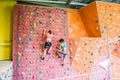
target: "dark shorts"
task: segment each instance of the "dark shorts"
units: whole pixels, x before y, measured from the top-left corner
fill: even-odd
[[[51,47],[52,45],[52,43],[50,42],[45,42],[45,48]]]

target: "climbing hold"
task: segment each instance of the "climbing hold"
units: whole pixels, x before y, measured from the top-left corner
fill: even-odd
[[[120,42],[120,40],[117,41]]]
[[[35,30],[33,34],[36,35],[37,33],[36,34]]]
[[[109,5],[109,7],[112,7],[112,5]]]
[[[85,46],[88,44],[86,43],[82,44]]]
[[[21,53],[18,52],[18,56],[21,57]]]
[[[69,66],[68,68],[67,66],[67,70],[70,70]]]
[[[19,57],[18,55],[17,60],[20,61],[21,59],[20,55]]]
[[[30,37],[29,40],[32,41],[32,37]]]
[[[23,76],[25,76],[25,73],[23,72],[20,74]]]
[[[36,23],[35,24],[34,22],[33,27],[36,28]]]
[[[112,16],[112,14],[109,15]]]
[[[72,45],[72,42],[69,42],[70,45]]]
[[[26,35],[27,34],[23,34],[22,37],[25,37]]]
[[[18,37],[18,40],[21,41],[23,39],[20,37]]]
[[[32,28],[32,30],[36,30],[36,28]]]
[[[93,53],[91,53],[91,56],[93,56]]]
[[[52,16],[48,16],[49,20],[51,17]]]
[[[22,46],[20,45],[18,45],[18,48],[22,48]]]
[[[120,38],[120,35],[117,37]]]
[[[29,72],[29,75],[32,75],[32,72]]]
[[[109,20],[106,20],[106,23],[109,23]]]
[[[35,49],[35,45],[33,45],[34,50]]]
[[[40,41],[40,45],[44,44],[42,43],[44,42]]]
[[[19,18],[23,18],[20,16],[19,14]]]
[[[34,80],[34,76],[33,74],[32,79]]]
[[[104,33],[104,30],[102,30],[102,33]]]
[[[64,36],[66,36],[66,33],[64,33]]]
[[[73,59],[73,56],[70,56],[70,59]]]
[[[97,24],[98,20],[98,18],[96,21]]]
[[[44,48],[42,47],[44,46],[40,45],[40,49]]]
[[[71,54],[73,51],[73,49],[71,47],[69,51],[70,51]]]
[[[42,56],[44,54],[41,52],[39,52],[39,55]]]
[[[30,59],[29,61],[30,65],[32,62]]]
[[[25,43],[28,44],[28,42]]]
[[[43,22],[41,21],[39,21],[40,25],[43,25]]]
[[[30,12],[31,15],[33,15],[33,12]]]
[[[43,73],[42,70],[38,73],[42,74]]]
[[[104,26],[105,29],[107,29],[107,26]]]

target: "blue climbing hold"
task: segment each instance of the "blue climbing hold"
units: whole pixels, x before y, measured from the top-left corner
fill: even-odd
[[[29,40],[32,41],[32,37],[30,37]]]
[[[65,36],[67,36],[65,32],[64,35]]]
[[[41,74],[42,74],[42,71],[38,72]]]
[[[39,21],[40,25],[43,25],[43,22]]]

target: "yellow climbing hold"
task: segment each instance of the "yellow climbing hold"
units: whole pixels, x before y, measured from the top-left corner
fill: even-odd
[[[36,28],[36,23],[34,23],[33,27]]]
[[[33,15],[33,12],[30,12],[31,15]]]
[[[39,52],[39,55],[42,56],[44,54],[41,52]]]
[[[40,40],[40,45],[43,44],[42,40],[41,42]]]

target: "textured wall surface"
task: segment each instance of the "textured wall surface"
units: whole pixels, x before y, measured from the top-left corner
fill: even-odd
[[[87,6],[80,8],[79,11],[81,18],[84,24],[86,29],[89,36],[90,37],[101,37],[100,28],[99,23],[97,17],[98,19],[97,7],[96,6],[96,2],[94,2],[92,3]]]
[[[92,22],[92,24],[98,24],[99,27],[98,30],[100,29],[101,32],[100,33],[101,37],[99,38],[83,38],[83,37],[78,40],[77,43],[79,43],[76,50],[78,50],[74,53],[75,55],[72,63],[72,67],[82,75],[86,78],[91,80],[107,80],[105,79],[112,80],[119,80],[120,78],[119,74],[120,69],[119,68],[120,64],[119,62],[120,44],[120,29],[119,25],[120,21],[119,14],[120,11],[119,6],[120,6],[119,4],[115,4],[102,2],[94,2],[87,6],[82,8],[83,9],[79,9],[80,11],[81,18],[83,18],[84,25],[86,24],[87,26]],[[94,6],[92,5],[96,5],[96,10],[93,10],[89,9]],[[90,27],[91,30],[90,31],[97,30],[97,29]],[[94,15],[90,17],[89,14],[99,15],[95,17]],[[89,32],[89,29],[88,31],[88,35],[90,35]],[[89,13],[87,16],[88,10],[89,12]],[[92,13],[95,11],[96,11],[96,13]],[[91,26],[95,27],[96,26],[90,25]],[[84,11],[84,15],[83,17],[83,13]],[[88,18],[88,22],[86,19]],[[91,21],[89,21],[89,20],[93,20]],[[94,7],[93,9],[95,9]],[[85,76],[86,74],[86,77]]]
[[[16,5],[14,9],[15,10],[14,19],[14,41],[13,52],[14,50],[13,57],[13,79],[16,80],[34,80],[38,79],[43,80],[88,80],[86,79],[93,80],[119,80],[120,78],[119,74],[120,69],[119,68],[120,64],[119,62],[120,54],[119,56],[120,50],[120,27],[119,22],[120,17],[119,12],[120,12],[119,5],[117,4],[108,3],[100,2],[96,2],[89,4],[89,5],[78,10],[69,9],[51,8],[42,7],[25,5]],[[46,55],[46,57],[44,61],[40,59],[40,57],[39,53],[43,54],[42,53],[40,47],[39,41],[41,41],[41,36],[43,29],[52,30],[54,35],[53,42],[53,47],[50,55]],[[64,38],[67,43],[68,50],[69,52],[65,60],[65,66],[60,65],[62,61],[60,57],[60,59],[56,58],[54,54],[55,50],[56,42],[59,38]]]
[[[73,74],[70,74],[71,70],[70,67],[70,63],[69,56],[66,56],[65,61],[65,66],[61,66],[62,60],[61,58],[59,59],[58,60],[54,54],[56,50],[56,45],[58,40],[61,38],[65,39],[65,42],[68,43],[67,19],[67,15],[66,9],[54,8],[48,8],[36,6],[22,5],[16,5],[14,11],[15,9],[14,16],[14,35],[13,60],[13,79],[16,80],[33,80],[37,79],[44,80],[59,78],[58,79],[68,78],[68,77]],[[51,54],[49,56],[48,53],[45,57],[45,60],[41,60],[40,55],[38,54],[43,53],[40,46],[40,42],[42,39],[42,37],[43,29],[52,30],[53,34],[53,37],[52,44],[53,42]],[[67,47],[68,49],[68,46]]]
[[[99,21],[102,28],[102,30],[101,28],[102,32],[106,32],[106,33],[102,35],[104,36],[102,37],[107,38],[108,42],[108,46],[110,58],[110,74],[111,80],[119,80],[120,78],[119,74],[120,74],[119,70],[120,71],[119,65],[120,67],[120,5],[118,4],[107,3],[97,2],[97,5],[99,17]],[[103,35],[108,34],[105,36]],[[105,29],[106,27],[106,31]]]

